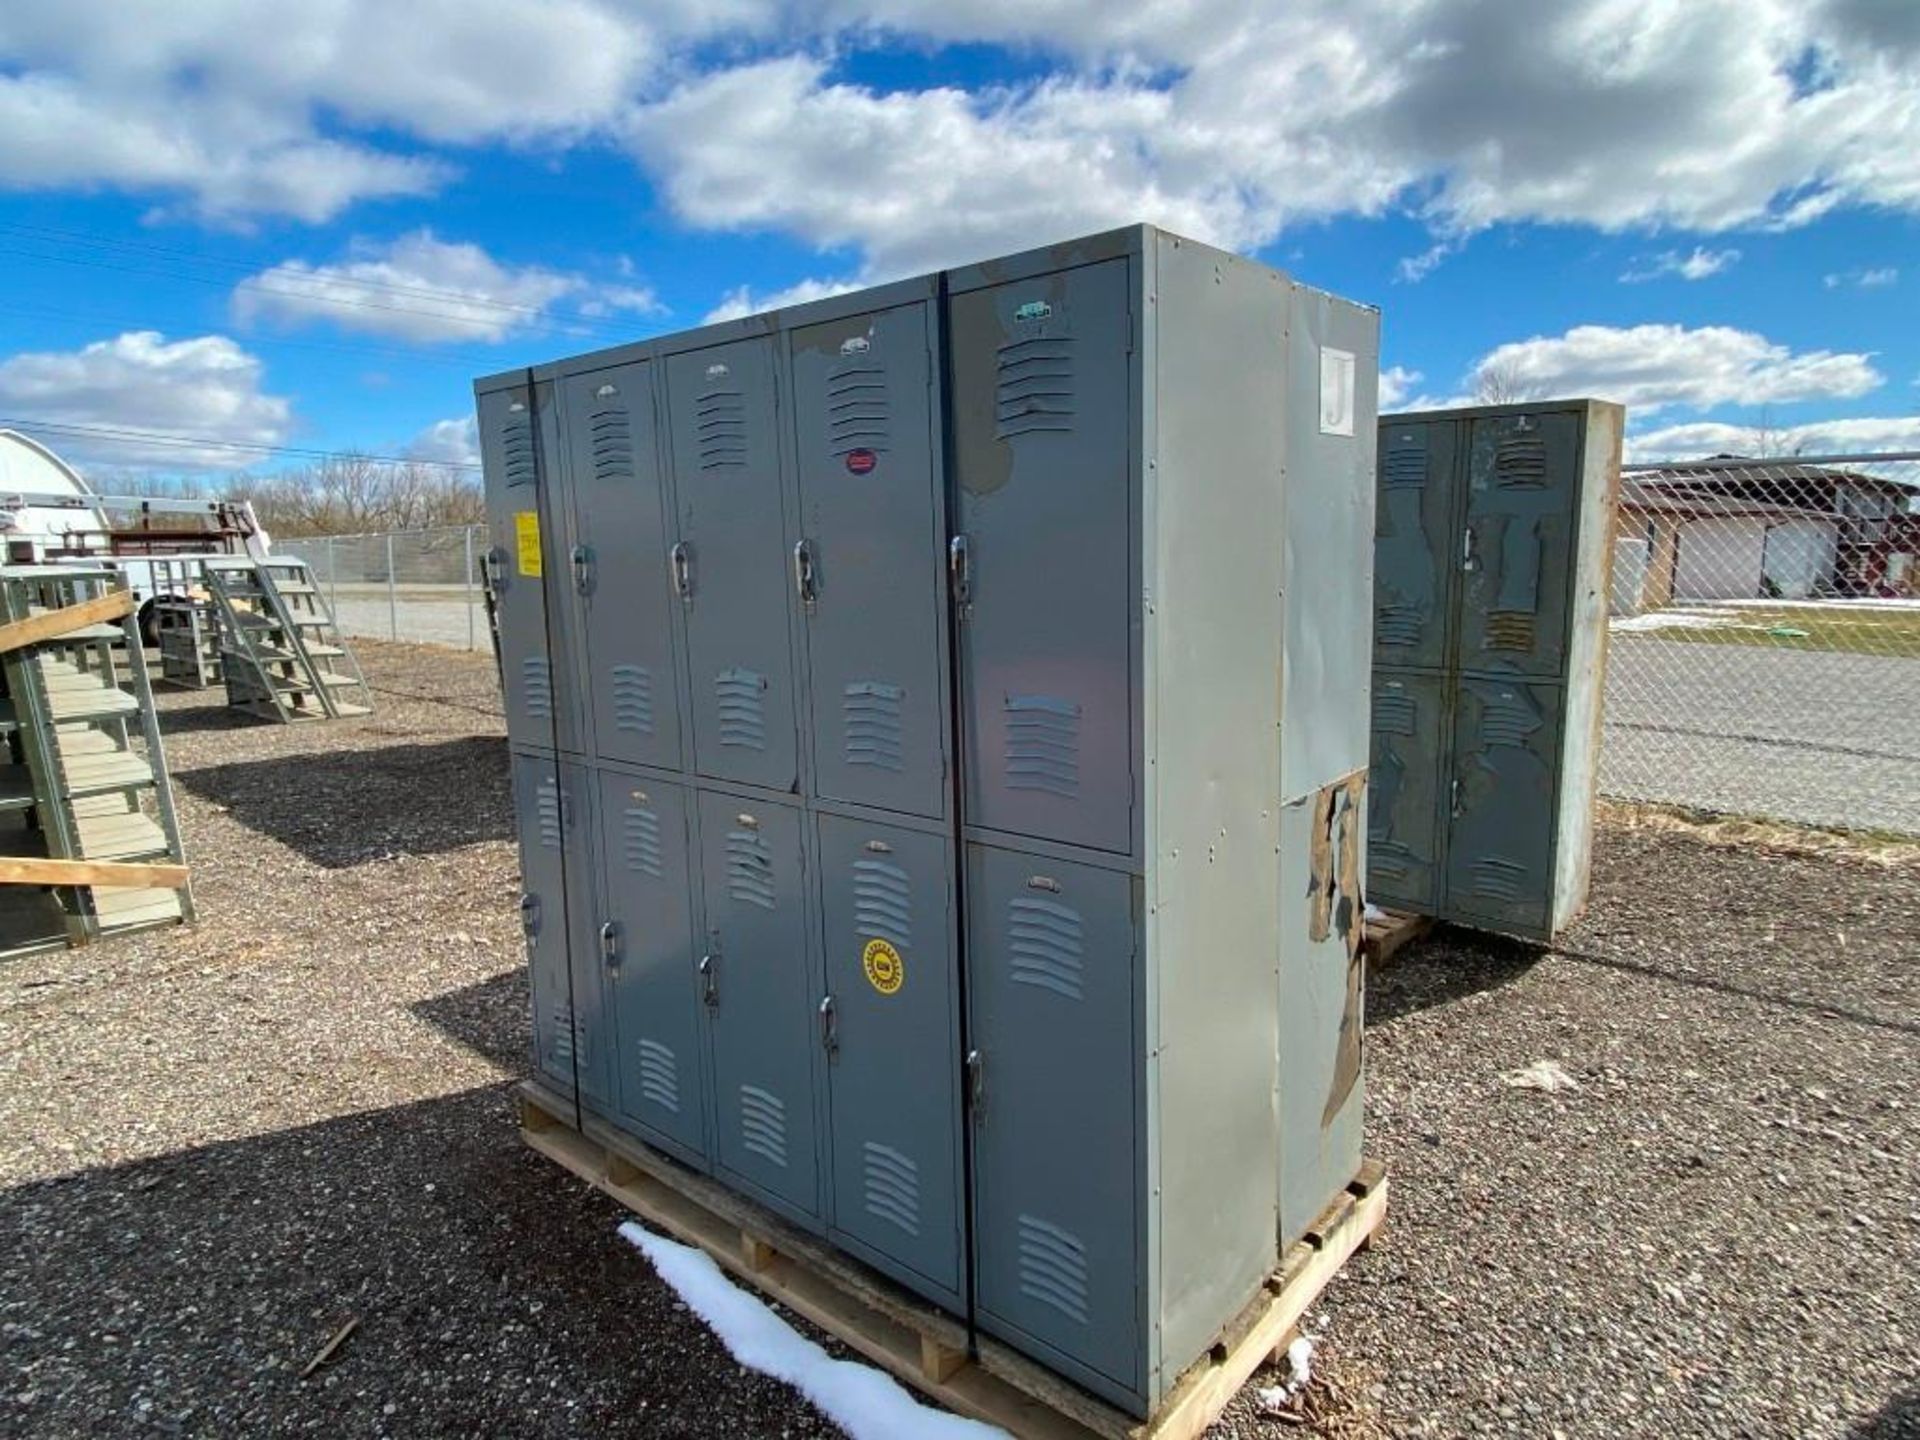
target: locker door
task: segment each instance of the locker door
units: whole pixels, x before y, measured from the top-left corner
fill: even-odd
[[[811,742],[817,794],[938,819],[945,814],[941,700],[943,523],[932,444],[928,306],[918,303],[796,330],[789,338],[806,573],[796,572],[806,624],[813,710]]]
[[[967,571],[962,633],[968,823],[1126,854],[1131,848],[1131,741],[1130,444],[1128,263],[1117,260],[960,295],[951,302],[955,464]]]
[[[705,1107],[700,1054],[700,1016],[685,791],[677,785],[602,771],[599,782],[604,884],[600,946],[607,969],[617,1047],[614,1078],[619,1112],[651,1138],[661,1138],[700,1158],[706,1155]]]
[[[1573,558],[1580,422],[1574,413],[1490,417],[1472,422],[1465,521],[1461,553],[1459,664],[1466,671],[1507,671],[1550,678],[1562,674]]]
[[[576,536],[568,578],[582,621],[595,753],[602,758],[674,769],[682,767],[665,501],[656,445],[651,363],[644,362],[571,377],[562,383]]]
[[[1406,424],[1384,420],[1379,429],[1379,471],[1375,550],[1374,665],[1437,668],[1446,662],[1450,588],[1457,567],[1458,543],[1455,539],[1455,462],[1460,426],[1449,422]]]
[[[605,1075],[608,1026],[594,926],[593,852],[588,840],[591,814],[585,771],[577,765],[535,755],[515,754],[511,760],[523,875],[522,922],[528,949],[537,1069],[551,1082],[571,1095],[577,1071],[581,1103],[604,1107],[607,1094]]]
[[[819,825],[827,985],[834,1039],[828,1065],[834,1233],[873,1254],[908,1283],[937,1299],[956,1300],[960,1289],[959,1071],[955,965],[952,947],[950,852],[946,837],[822,814]]]
[[[1136,1370],[1142,1277],[1137,1272],[1136,1206],[1140,1183],[1135,1120],[1132,876],[1009,851],[976,846],[969,852],[969,1036],[980,1057],[973,1110],[976,1300],[982,1325],[1134,1392],[1143,1380]]]
[[[581,734],[567,657],[565,604],[548,614],[549,597],[559,594],[555,577],[564,575],[564,507],[558,503],[550,385],[480,394],[477,404],[489,522],[488,570],[496,598],[507,726],[511,743],[578,752]]]
[[[683,560],[678,573],[685,604],[696,767],[700,774],[789,790],[797,779],[795,706],[788,611],[791,563],[787,548],[777,441],[772,338],[766,336],[674,356],[666,361],[670,435]]]
[[[1501,931],[1544,938],[1548,925],[1551,890],[1555,771],[1562,716],[1561,687],[1496,678],[1462,677],[1455,705],[1453,760],[1454,799],[1447,843],[1445,914]]]
[[[722,1170],[803,1216],[820,1214],[813,1067],[821,1048],[817,1008],[821,997],[807,943],[801,848],[801,813],[795,808],[703,792],[699,804],[707,930],[708,999],[717,1132],[712,1152]]]
[[[1443,813],[1450,799],[1443,776],[1449,759],[1446,749],[1446,686],[1443,676],[1377,670],[1373,682],[1370,768],[1369,772],[1367,898],[1378,905],[1432,915],[1439,898],[1439,846]]]

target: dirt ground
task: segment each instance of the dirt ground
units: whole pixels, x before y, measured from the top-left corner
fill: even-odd
[[[0,965],[0,1435],[797,1436],[835,1433],[785,1386],[739,1368],[612,1230],[621,1212],[518,1144],[508,1094],[524,1063],[526,1022],[505,758],[490,660],[457,652],[363,644],[381,709],[369,720],[291,729],[228,721],[217,693],[167,695],[165,725],[202,920],[194,927]],[[1334,1435],[1920,1436],[1920,864],[1851,850],[1789,854],[1658,825],[1602,828],[1591,917],[1552,955],[1455,932],[1408,951],[1369,983],[1370,1149],[1388,1163],[1395,1191],[1387,1236],[1349,1268],[1308,1321],[1319,1342],[1318,1430]],[[1239,1437],[1304,1433],[1259,1413],[1249,1393],[1218,1428]],[[1516,1089],[1502,1075],[1555,1059],[1576,1088]],[[301,1379],[308,1360],[350,1319],[359,1323],[330,1363]]]

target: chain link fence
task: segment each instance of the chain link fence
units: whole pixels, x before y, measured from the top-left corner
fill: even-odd
[[[1623,473],[1617,517],[1600,790],[1606,796],[1854,830],[1920,832],[1920,452],[1631,465]],[[348,635],[484,650],[490,645],[481,583],[487,531],[479,526],[282,541],[278,550],[306,558]]]
[[[1636,464],[1623,470],[1615,539],[1601,791],[1610,796],[1854,830],[1920,834],[1920,452]]]
[[[275,540],[275,552],[305,559],[344,632],[352,636],[483,650],[491,647],[481,581],[488,537],[484,526],[462,526],[402,532]]]

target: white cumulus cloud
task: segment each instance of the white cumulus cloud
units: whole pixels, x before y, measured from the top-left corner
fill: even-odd
[[[1628,458],[1642,462],[1669,459],[1694,459],[1721,454],[1831,455],[1920,451],[1920,414],[1904,417],[1848,417],[1787,426],[1757,426],[1711,421],[1702,421],[1664,427],[1630,436],[1627,443]]]
[[[134,331],[68,351],[22,352],[0,361],[0,416],[39,423],[49,444],[72,458],[164,470],[244,468],[261,460],[257,451],[228,449],[221,442],[250,446],[283,444],[294,423],[290,400],[265,392],[262,362],[229,337],[215,334],[170,341],[155,331]],[[121,438],[91,433],[100,430],[135,431],[162,439]]]
[[[1412,395],[1424,377],[1421,372],[1397,365],[1381,370],[1377,403],[1382,412],[1401,408]]]
[[[748,286],[742,285],[726,292],[720,303],[705,315],[704,323],[713,323],[851,292],[862,287],[858,281],[806,278],[787,287],[755,295]]]
[[[435,421],[417,434],[403,449],[408,458],[442,464],[461,465],[479,464],[480,458],[476,418],[472,414]]]
[[[1672,277],[1693,281],[1709,278],[1726,270],[1741,258],[1741,251],[1731,248],[1715,250],[1697,246],[1688,254],[1670,249],[1634,265],[1619,277],[1623,283],[1640,283]]]

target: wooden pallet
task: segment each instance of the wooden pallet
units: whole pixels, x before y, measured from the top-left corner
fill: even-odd
[[[1187,1440],[1200,1436],[1262,1364],[1285,1350],[1301,1318],[1353,1253],[1369,1245],[1384,1223],[1388,1191],[1384,1168],[1366,1160],[1352,1182],[1287,1254],[1261,1295],[1226,1328],[1214,1346],[1177,1381],[1153,1417],[1144,1421],[1125,1414],[989,1337],[971,1335],[961,1322],[761,1207],[588,1115],[576,1130],[572,1103],[536,1081],[520,1087],[521,1137],[527,1145],[618,1201],[656,1229],[706,1252],[724,1269],[951,1411],[1002,1427],[1020,1440]]]
[[[1388,911],[1379,919],[1367,919],[1364,926],[1363,949],[1370,967],[1382,965],[1403,948],[1431,932],[1435,922],[1431,917],[1409,913]]]

